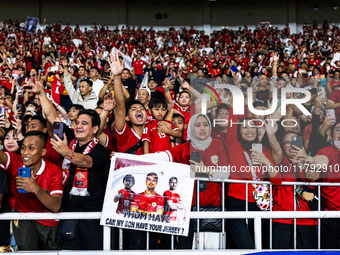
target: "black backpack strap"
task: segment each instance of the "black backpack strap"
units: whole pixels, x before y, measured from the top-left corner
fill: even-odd
[[[143,143],[141,139],[136,143],[138,144],[136,144],[127,150],[126,149],[125,153],[132,154],[136,154],[139,148],[140,149],[143,145]]]

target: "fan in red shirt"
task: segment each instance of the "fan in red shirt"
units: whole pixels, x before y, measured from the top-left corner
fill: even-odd
[[[152,99],[149,105],[152,115],[153,119],[148,123],[145,126],[142,137],[144,154],[157,152],[160,151],[164,151],[174,146],[174,142],[172,146],[169,136],[180,137],[183,135],[174,124],[172,124],[170,120],[164,120],[171,125],[171,129],[162,123],[167,112],[167,104],[165,99],[157,97],[157,98]]]
[[[301,156],[303,163],[315,166],[313,167],[307,168],[306,176],[310,181],[319,180],[330,183],[339,182],[340,174],[339,170],[340,154],[340,123],[339,121],[331,128],[332,134],[333,145],[325,147],[318,151],[317,155],[313,157],[309,157],[305,154]],[[326,249],[337,249],[338,245],[337,241],[340,235],[340,223],[339,219],[322,219],[321,224],[322,225],[321,232],[322,245],[321,248]],[[340,211],[340,187],[336,186],[331,187],[323,186],[321,189],[321,194],[325,201],[325,211]],[[319,166],[327,166],[326,171],[314,171]]]
[[[147,188],[144,192],[140,193],[135,196],[131,205],[131,211],[134,212],[153,213],[162,215],[164,210],[164,197],[157,193],[156,193],[155,189],[158,183],[158,176],[156,173],[152,172],[147,175],[146,180],[146,184]]]
[[[164,192],[163,195],[165,199],[165,204],[164,208],[165,214],[166,215],[170,216],[170,221],[176,221],[177,217],[177,210],[180,209],[184,209],[184,206],[181,198],[179,194],[175,193],[175,189],[177,188],[178,181],[177,177],[172,177],[169,179],[169,183],[170,189]]]
[[[129,174],[126,174],[123,179],[124,189],[119,190],[117,196],[116,194],[113,200],[115,203],[119,201],[116,212],[118,214],[123,214],[126,210],[130,211],[131,204],[136,194],[135,192],[131,190],[132,187],[135,183],[135,179],[133,175]]]
[[[335,116],[337,121],[340,121],[340,85],[338,85],[334,88],[333,86],[333,91],[329,96],[328,101],[326,106],[329,108],[334,109],[335,111]]]
[[[276,185],[281,184],[280,175],[273,171],[267,171],[268,175],[264,175],[261,169],[265,164],[269,170],[273,168],[274,163],[269,150],[264,147],[263,154],[252,150],[252,143],[258,143],[258,134],[256,124],[250,119],[246,118],[242,120],[238,121],[238,116],[233,114],[233,108],[230,106],[229,113],[228,130],[225,140],[225,144],[230,165],[235,169],[230,174],[230,179],[247,180],[252,180],[253,178],[249,167],[252,162],[259,162],[257,169],[260,170],[255,172],[256,176],[262,180],[269,179]],[[228,194],[226,204],[227,210],[236,211],[245,210],[245,198],[248,197],[248,211],[260,211],[255,202],[252,192],[252,184],[246,184],[230,183],[228,189]],[[237,248],[250,249],[254,249],[254,244],[250,234],[251,230],[247,226],[245,220],[228,220],[228,228],[231,230],[235,230],[235,233],[240,233],[232,236]],[[246,194],[246,189],[245,185],[248,185],[248,194]],[[246,155],[252,160],[248,162]],[[234,124],[238,122],[242,122],[245,124]]]
[[[24,213],[29,212],[59,212],[63,193],[62,182],[62,172],[60,168],[49,162],[42,159],[42,157],[46,152],[45,146],[46,142],[45,135],[41,132],[27,132],[21,148],[21,156],[14,153],[0,151],[0,163],[4,165],[9,175],[10,199],[15,201],[15,207],[12,208]],[[17,244],[21,250],[38,250],[42,242],[44,249],[58,249],[58,244],[56,238],[56,230],[58,222],[54,220],[38,220],[36,221],[26,221],[24,225],[20,220],[17,226],[13,228],[14,235]],[[28,167],[30,172],[30,177],[18,177],[18,168],[23,166]],[[36,236],[36,241],[35,239],[29,242],[25,241],[31,236]],[[46,235],[48,232],[49,239],[38,237]],[[28,193],[19,193],[18,189],[22,189]]]
[[[273,193],[273,211],[294,211],[294,197],[295,195],[296,207],[295,205],[296,211],[310,211],[307,201],[313,201],[314,193],[305,191],[299,194],[294,190],[294,186],[278,186],[274,186]],[[293,182],[300,181],[309,182],[305,176],[305,170],[299,167],[297,163],[293,163],[296,161],[295,156],[296,149],[292,145],[292,137],[299,135],[292,131],[286,131],[286,133],[282,135],[282,140],[281,144],[285,157],[284,155],[281,165],[287,169],[281,172],[282,181],[291,181]],[[291,242],[294,237],[293,229],[294,219],[273,219],[273,249],[292,249],[294,248]],[[317,230],[316,226],[318,222],[317,219],[296,219],[297,229],[296,227],[297,235],[297,249],[311,249],[316,248],[317,240],[315,240]],[[297,187],[304,191],[304,187]]]
[[[145,61],[141,60],[141,54],[142,53],[138,52],[136,58],[133,63],[132,65],[134,74],[136,75],[136,84],[141,83],[143,79],[143,69],[144,65],[148,65]]]
[[[141,138],[147,118],[146,110],[143,104],[136,100],[132,101],[125,109],[125,103],[124,94],[122,88],[121,74],[124,68],[124,63],[119,62],[119,57],[117,51],[111,56],[110,65],[111,74],[115,75],[114,84],[114,97],[116,102],[115,115],[115,134],[117,145],[117,152],[122,152],[139,155],[143,154],[143,151]],[[111,109],[105,109],[110,111],[113,110],[113,102]]]
[[[217,76],[222,74],[222,71],[220,67],[219,69],[217,62],[214,62],[212,67],[213,68],[209,69],[209,74],[211,74],[211,77],[214,78]]]

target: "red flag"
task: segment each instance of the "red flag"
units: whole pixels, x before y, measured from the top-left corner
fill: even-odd
[[[51,87],[52,99],[58,104],[60,104],[60,96],[64,91],[64,87],[57,77],[54,75],[53,75],[47,80],[50,82],[52,82]]]

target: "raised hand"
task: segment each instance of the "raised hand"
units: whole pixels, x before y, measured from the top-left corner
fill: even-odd
[[[104,110],[109,112],[113,110],[115,108],[116,104],[116,102],[113,96],[113,94],[114,93],[110,92],[104,96],[103,108]]]
[[[113,54],[110,54],[109,60],[110,70],[111,72],[114,76],[119,75],[121,74],[124,68],[124,60],[121,62],[120,63],[118,52],[113,52]]]

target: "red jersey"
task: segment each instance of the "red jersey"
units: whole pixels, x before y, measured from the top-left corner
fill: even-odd
[[[141,139],[141,138],[133,129],[128,126],[126,122],[125,121],[125,125],[122,131],[120,132],[115,128],[115,135],[117,146],[117,152],[123,152],[123,153],[129,149],[137,144]],[[136,155],[142,155],[143,153],[143,146],[142,146],[137,150]]]
[[[230,165],[233,169],[230,174],[230,179],[249,180],[253,179],[251,171],[247,168],[248,164],[244,152],[246,152],[251,159],[250,153],[243,148],[241,143],[237,139],[237,125],[235,124],[238,120],[238,116],[233,114],[233,108],[230,106],[229,113],[228,130],[226,138],[223,144],[225,144]],[[230,183],[228,189],[228,195],[241,200],[245,200],[246,196],[245,189],[245,184],[234,183]],[[253,197],[252,190],[252,184],[248,184],[248,202],[255,202]],[[278,172],[275,177],[270,179],[274,185],[281,185],[281,180]],[[264,150],[263,152],[267,158],[271,161],[272,165],[275,166],[273,161],[269,149],[268,151]],[[256,172],[257,177],[263,180],[267,180],[266,176],[262,173],[260,165],[259,166],[260,172]],[[233,124],[231,127],[231,121]]]
[[[216,128],[212,128],[211,137],[215,139],[221,140],[222,142],[224,141],[226,137],[226,133],[223,132]]]
[[[5,152],[7,156],[6,164],[4,169],[8,171],[9,175],[9,187],[10,191],[9,195],[10,205],[12,209],[16,209],[20,212],[52,212],[44,206],[36,196],[35,194],[31,193],[18,193],[18,190],[16,186],[16,178],[18,175],[18,168],[23,166],[21,155],[9,152]],[[62,170],[55,165],[47,161],[43,160],[41,167],[35,176],[36,182],[42,189],[48,191],[51,196],[56,195],[63,195],[62,181],[63,179],[62,174]],[[54,220],[38,220],[36,221],[46,226],[57,226],[58,222]]]
[[[119,199],[119,201],[116,212],[118,214],[123,214],[124,212],[124,210],[126,210],[130,211],[131,204],[136,194],[135,192],[131,190],[122,189],[118,191],[122,194],[123,194],[123,198]]]
[[[340,151],[333,145],[322,148],[322,149],[318,151],[317,155],[323,155],[327,157],[329,162],[328,163],[328,170],[326,173],[322,172],[320,176],[321,181],[333,183],[334,182],[338,182],[340,177],[339,167],[340,157]],[[336,211],[340,210],[340,186],[335,186],[331,187],[321,186],[321,193],[325,200],[325,211]]]
[[[145,212],[149,212],[151,213],[161,209],[164,209],[164,197],[156,193],[149,195],[144,192],[137,194],[134,198],[132,204],[132,206],[136,207]]]
[[[332,92],[329,97],[328,100],[333,102],[334,103],[340,103],[340,90],[336,90]],[[338,107],[334,109],[335,111],[336,120],[339,121],[340,119],[340,107]]]
[[[200,150],[201,160],[205,166],[214,166],[217,170],[217,166],[228,166],[229,164],[227,156],[223,145],[220,140],[212,139],[211,143],[206,150]],[[222,190],[221,183],[211,182],[207,182],[201,181],[200,184],[200,202],[199,200],[200,205],[214,205],[221,206],[221,194]],[[168,154],[170,162],[177,162],[185,164],[189,164],[190,156],[190,152],[197,150],[192,147],[190,142],[173,147],[165,152]],[[193,194],[192,205],[196,205],[197,201],[196,192],[196,185],[195,185]]]
[[[141,60],[135,60],[133,63],[132,67],[136,68],[134,69],[134,73],[138,75],[142,75],[143,73],[143,66],[148,64],[145,61]]]
[[[171,145],[170,138],[167,134],[163,133],[158,133],[158,132],[157,128],[160,121],[152,119],[149,123],[148,122],[145,126],[142,137],[142,141],[148,141],[149,143],[149,152],[152,153],[163,151],[164,151],[171,148]],[[172,125],[172,130],[178,130],[178,127],[174,126],[172,122],[168,121],[166,121]]]
[[[42,157],[46,160],[60,167],[61,167],[62,163],[62,157],[58,152],[54,150],[50,142],[51,138],[51,137],[48,136],[46,143],[46,154]]]
[[[329,84],[330,84],[331,91],[335,85],[340,85],[340,80],[338,81],[337,81],[334,79],[332,79]]]
[[[179,194],[175,193],[170,190],[168,190],[164,192],[163,195],[165,199],[165,205],[164,209],[165,211],[165,215],[171,216],[170,217],[170,221],[176,221],[177,215],[177,210],[175,209],[171,209],[168,203],[168,201],[170,201],[174,204],[178,204],[183,201],[182,200]]]
[[[294,186],[290,186],[274,186],[273,191],[273,211],[294,211],[294,196],[296,196],[296,211],[310,211],[309,207],[307,203],[300,195],[295,195],[297,194],[294,189]],[[298,181],[296,177],[297,176],[302,179],[300,181],[309,182],[304,175],[305,171],[301,170],[295,163],[295,168],[291,167],[291,163],[285,155],[282,161],[282,167],[288,167],[287,170],[281,172],[282,181],[289,181],[294,182]],[[317,219],[297,219],[296,222],[299,225],[317,225],[318,222]],[[273,219],[273,221],[281,223],[290,224],[294,223],[294,219]],[[295,175],[294,169],[296,169],[296,173]]]

